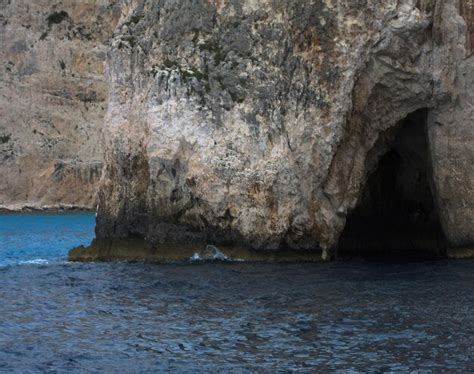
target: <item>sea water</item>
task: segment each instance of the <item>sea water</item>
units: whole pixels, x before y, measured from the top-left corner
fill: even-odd
[[[0,214],[0,268],[11,265],[38,264],[45,264],[55,262],[64,262],[67,256],[68,249],[76,246],[89,244],[94,236],[95,215],[91,213],[36,213],[26,214],[22,213],[6,214]]]
[[[90,242],[94,235],[94,214],[68,214],[6,214],[0,216],[0,372],[79,372],[145,372],[228,373],[401,372],[430,373],[453,372],[465,373],[474,372],[474,261],[381,262],[362,259],[324,264],[270,264],[191,261],[187,264],[161,265],[137,263],[67,263],[68,248]]]

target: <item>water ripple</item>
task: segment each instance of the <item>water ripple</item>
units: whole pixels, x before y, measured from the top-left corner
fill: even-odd
[[[393,372],[466,372],[473,369],[474,325],[472,315],[474,296],[472,290],[474,261],[429,264],[405,265],[412,270],[400,277],[399,266],[354,263],[356,274],[344,264],[324,265],[205,264],[201,265],[97,264],[62,264],[17,266],[0,273],[2,303],[0,307],[0,370],[21,371],[25,369],[82,371],[92,367],[100,371],[149,371],[162,370],[202,372],[266,372],[270,371]],[[424,272],[424,279],[411,272]]]
[[[193,264],[164,265],[115,263],[66,263],[64,241],[54,242],[54,232],[67,232],[72,241],[83,240],[86,231],[77,226],[77,236],[56,221],[48,233],[48,225],[43,226],[34,246],[23,245],[21,252],[3,247],[0,237],[0,260],[13,262],[0,268],[0,372],[98,372],[272,373],[277,372],[313,373],[318,372],[353,373],[407,372],[422,373],[456,372],[463,373],[474,372],[474,261],[442,261],[411,263],[343,262],[328,264],[255,264],[198,261]],[[61,220],[63,225],[74,225],[74,220]],[[39,254],[40,241],[47,237]],[[22,240],[32,240],[31,232]]]

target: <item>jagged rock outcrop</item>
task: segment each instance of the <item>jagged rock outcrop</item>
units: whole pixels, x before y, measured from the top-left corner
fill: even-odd
[[[104,67],[106,55],[105,42],[111,35],[121,14],[121,8],[118,3],[106,0],[96,1],[58,1],[0,0],[0,9],[0,120],[0,208],[19,209],[26,207],[39,208],[74,207],[95,208],[96,191],[100,175],[102,159],[101,131],[106,107],[107,84],[104,78]]]
[[[349,213],[356,206],[366,181],[389,146],[390,134],[410,113],[423,109],[427,112],[426,125],[429,168],[427,173],[441,224],[450,248],[474,244],[474,207],[473,56],[473,4],[471,0],[307,1],[277,0],[164,1],[126,0],[107,60],[107,76],[110,91],[105,126],[105,163],[100,189],[95,248],[86,253],[83,249],[72,253],[71,258],[115,256],[110,242],[133,237],[153,248],[194,248],[212,243],[220,248],[237,244],[259,250],[293,249],[322,250],[326,259],[334,252]]]

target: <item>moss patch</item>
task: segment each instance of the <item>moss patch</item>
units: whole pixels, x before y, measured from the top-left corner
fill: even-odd
[[[124,25],[129,26],[137,24],[143,17],[143,15],[132,15],[128,21],[124,23]]]
[[[63,11],[59,11],[61,12],[55,12],[50,14],[47,18],[48,26],[51,27],[51,25],[55,24],[59,24],[65,20],[69,18],[70,18],[67,12]]]
[[[178,71],[185,81],[186,80],[194,78],[202,82],[206,82],[210,79],[207,71],[201,71],[192,65],[190,68],[185,68],[180,65],[177,61],[173,61],[168,59],[165,59],[161,67],[159,66],[154,66],[150,72],[154,77],[161,70],[174,70]]]
[[[0,137],[0,144],[4,144],[10,141],[11,137],[10,135],[3,135],[1,136]]]
[[[202,51],[206,51],[212,54],[214,59],[215,65],[218,65],[226,59],[227,55],[227,54],[217,42],[207,41],[203,43],[198,45],[199,49]]]

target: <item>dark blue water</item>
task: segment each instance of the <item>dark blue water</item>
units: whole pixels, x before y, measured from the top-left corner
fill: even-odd
[[[93,235],[93,216],[81,214],[61,215],[0,215],[0,372],[35,372],[125,372],[252,373],[299,372],[303,373],[326,372],[397,372],[434,373],[451,372],[468,373],[474,371],[474,261],[439,261],[411,263],[387,263],[364,261],[339,262],[328,264],[293,264],[203,263],[168,265],[113,263],[70,264],[65,261],[68,247],[89,241]]]

